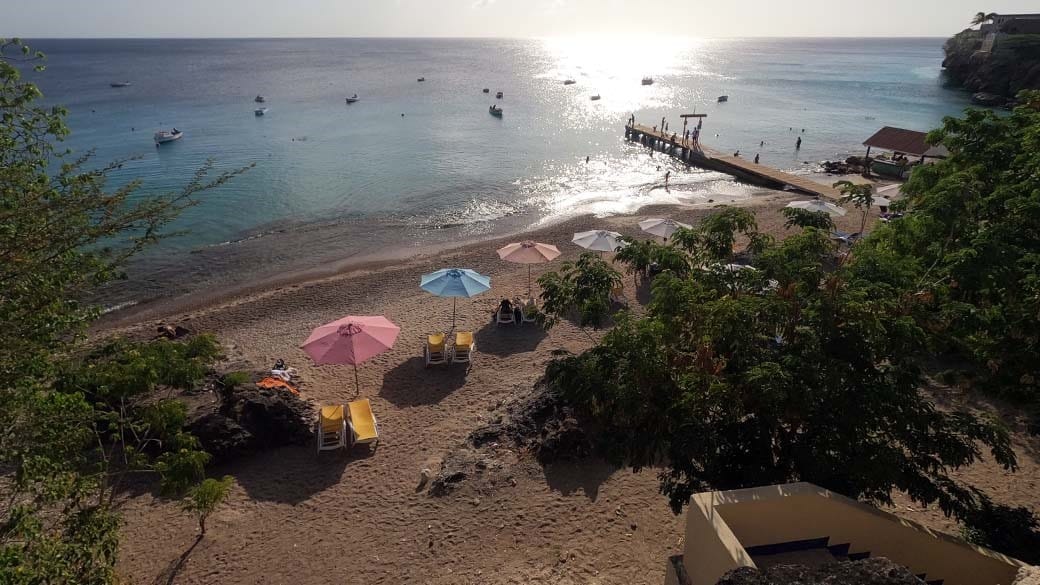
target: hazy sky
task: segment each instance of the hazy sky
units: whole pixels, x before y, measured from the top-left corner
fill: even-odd
[[[533,37],[584,34],[656,33],[708,37],[759,36],[947,36],[962,29],[977,11],[1005,13],[1040,11],[1040,0],[953,0],[431,0],[0,0],[0,36],[45,37],[319,37],[394,36],[418,37],[451,36]]]

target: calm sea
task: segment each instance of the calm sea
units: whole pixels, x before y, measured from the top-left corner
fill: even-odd
[[[107,292],[109,305],[241,284],[261,277],[327,267],[355,260],[539,225],[577,214],[622,214],[652,203],[694,204],[751,197],[763,192],[715,173],[684,169],[623,141],[622,124],[630,114],[651,125],[666,117],[672,130],[681,131],[680,113],[707,113],[702,139],[710,145],[751,156],[759,152],[763,163],[806,173],[819,161],[861,152],[860,143],[883,124],[926,130],[968,105],[965,93],[944,87],[940,78],[942,39],[617,39],[601,40],[443,40],[421,39],[178,40],[38,40],[32,44],[48,54],[47,72],[35,76],[48,102],[66,105],[72,134],[66,145],[79,153],[93,148],[97,162],[139,156],[112,174],[112,185],[142,179],[141,198],[179,189],[207,159],[220,171],[256,164],[251,172],[206,195],[171,227],[186,233],[162,243],[131,266],[131,280]],[[183,140],[155,148],[152,132],[173,127],[185,131]],[[267,116],[254,117],[255,95],[266,96]],[[502,120],[488,115],[488,105],[497,101],[505,110]],[[663,173],[672,169],[672,189],[663,189]],[[343,98],[356,92],[361,100],[348,106]],[[639,84],[643,75],[655,78],[652,87]],[[128,88],[109,87],[120,80],[133,83]],[[797,135],[804,138],[800,152],[793,149]],[[716,104],[718,95],[729,95],[729,103]]]

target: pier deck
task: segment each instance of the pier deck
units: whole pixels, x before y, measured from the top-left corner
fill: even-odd
[[[765,165],[755,163],[741,157],[724,154],[701,144],[696,145],[689,141],[684,141],[680,135],[672,141],[671,135],[640,124],[630,124],[625,127],[626,136],[630,139],[646,143],[648,139],[656,142],[660,149],[669,154],[678,155],[680,159],[691,164],[730,174],[742,179],[772,185],[785,186],[808,194],[833,200],[838,200],[843,196],[837,189],[801,176],[793,175]]]

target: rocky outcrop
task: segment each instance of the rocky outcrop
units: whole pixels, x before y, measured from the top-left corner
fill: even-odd
[[[808,567],[800,565],[781,565],[772,567],[763,571],[747,567],[738,568],[727,573],[718,581],[716,585],[831,585],[835,584],[848,585],[922,585],[922,581],[913,575],[908,569],[882,557],[877,557],[858,561],[835,562],[816,567]]]
[[[309,444],[313,439],[312,425],[315,417],[313,407],[290,392],[279,388],[260,388],[253,382],[240,385],[224,384],[218,381],[214,386],[220,400],[214,410],[199,412],[189,425],[189,429],[199,440],[205,450],[212,455],[214,462],[225,462],[260,450],[289,445]],[[251,376],[254,381],[264,377],[263,372]]]
[[[535,454],[540,463],[545,464],[562,459],[578,459],[588,456],[593,449],[583,426],[579,421],[573,409],[563,404],[555,394],[542,387],[531,396],[508,406],[505,415],[497,417],[492,423],[471,433],[469,440],[474,447],[480,447],[490,443],[508,441]]]
[[[942,64],[949,79],[977,95],[982,93],[980,105],[1005,105],[1021,91],[1027,89],[1040,89],[1040,35],[1003,35],[999,37],[992,52],[982,51],[986,34],[970,29],[957,34],[947,42],[944,48],[946,56]]]

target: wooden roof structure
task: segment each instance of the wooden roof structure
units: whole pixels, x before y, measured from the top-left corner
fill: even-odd
[[[887,126],[881,129],[863,143],[864,146],[916,156],[938,158],[945,158],[949,153],[947,149],[941,145],[931,146],[926,141],[927,133]]]

